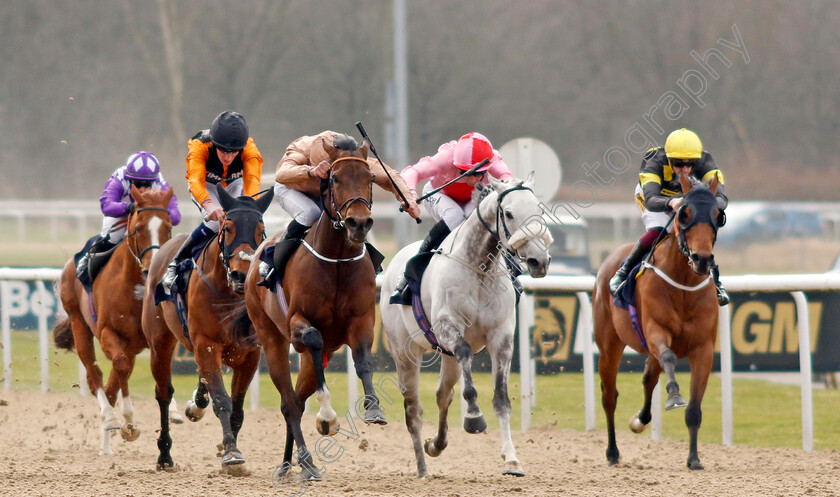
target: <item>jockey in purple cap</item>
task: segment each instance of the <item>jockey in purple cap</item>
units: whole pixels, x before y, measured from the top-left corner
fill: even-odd
[[[91,254],[105,252],[116,246],[125,236],[128,215],[134,211],[134,202],[131,196],[131,185],[142,191],[148,189],[168,190],[170,186],[162,176],[158,159],[151,152],[141,151],[131,155],[125,164],[117,169],[107,181],[100,199],[101,209],[104,216],[101,233],[90,239],[86,245],[87,249],[84,255],[78,262],[76,270],[77,278],[87,270]],[[173,226],[177,225],[181,218],[177,203],[177,198],[174,194],[167,209]]]

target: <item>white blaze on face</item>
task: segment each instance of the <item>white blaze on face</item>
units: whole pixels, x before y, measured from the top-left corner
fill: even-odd
[[[160,247],[160,235],[159,237],[160,228],[163,223],[162,219],[156,216],[151,218],[147,224],[147,228],[150,232],[150,240],[151,246],[155,247]],[[157,251],[157,248],[153,248],[151,252],[151,257],[154,257]]]

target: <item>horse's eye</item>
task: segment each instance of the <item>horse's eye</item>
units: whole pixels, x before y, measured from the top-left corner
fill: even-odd
[[[509,211],[505,211],[505,218],[508,220],[512,220],[513,218],[513,214]]]

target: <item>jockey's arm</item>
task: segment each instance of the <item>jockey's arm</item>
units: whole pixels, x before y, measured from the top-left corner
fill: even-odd
[[[278,163],[276,167],[275,182],[285,185],[300,184],[311,180],[309,173],[310,166],[307,156],[292,143],[286,151],[285,155]]]
[[[655,181],[649,181],[643,184],[643,193],[645,200],[644,205],[646,210],[653,212],[665,212],[671,210],[670,201],[673,199],[661,193],[661,184]]]
[[[210,201],[206,185],[206,163],[209,157],[209,146],[197,139],[191,139],[188,143],[189,152],[186,158],[187,178],[190,192],[202,208]]]
[[[254,196],[259,192],[260,186],[263,163],[263,159],[252,138],[249,137],[245,147],[242,152],[243,170],[243,195],[250,196]]]
[[[415,218],[419,216],[420,212],[416,202],[415,188],[410,188],[405,179],[396,171],[385,163],[381,163],[375,158],[368,157],[368,162],[371,171],[374,175],[374,182],[381,188],[394,194],[395,198],[402,204],[403,204],[402,198],[397,189],[404,195],[408,205],[401,205],[411,216]],[[385,168],[387,168],[387,175]]]
[[[122,217],[128,215],[127,207],[129,203],[122,200],[125,193],[123,185],[119,180],[112,176],[106,183],[102,194],[100,198],[101,210],[104,215],[110,217]]]

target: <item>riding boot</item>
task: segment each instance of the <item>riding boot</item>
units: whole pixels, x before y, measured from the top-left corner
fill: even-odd
[[[711,271],[715,283],[717,295],[719,306],[724,306],[730,303],[730,299],[726,290],[723,288],[719,278],[719,269],[716,264]]]
[[[310,227],[304,225],[300,223],[293,218],[288,225],[286,229],[284,234],[281,239],[296,239],[303,238],[307,232]]]
[[[215,234],[210,228],[201,223],[187,238],[169,264],[161,280],[162,285],[167,289],[171,289],[177,278],[177,267],[181,262],[191,256],[192,249],[199,246],[210,238]]]
[[[618,295],[624,287],[628,272],[638,264],[647,252],[649,250],[642,246],[641,242],[637,242],[631,250],[626,259],[616,272],[609,282],[609,286],[610,292],[614,295]]]
[[[451,231],[444,220],[440,220],[432,227],[426,237],[421,244],[418,253],[429,252],[436,249],[448,235]],[[391,297],[395,299],[405,291],[408,285],[408,281],[407,277],[404,273],[400,278],[396,286],[394,295]]]
[[[98,253],[106,252],[116,246],[106,237],[104,238],[97,234],[92,240],[88,249],[78,262],[76,268],[76,277],[81,280],[88,271],[91,258]]]

